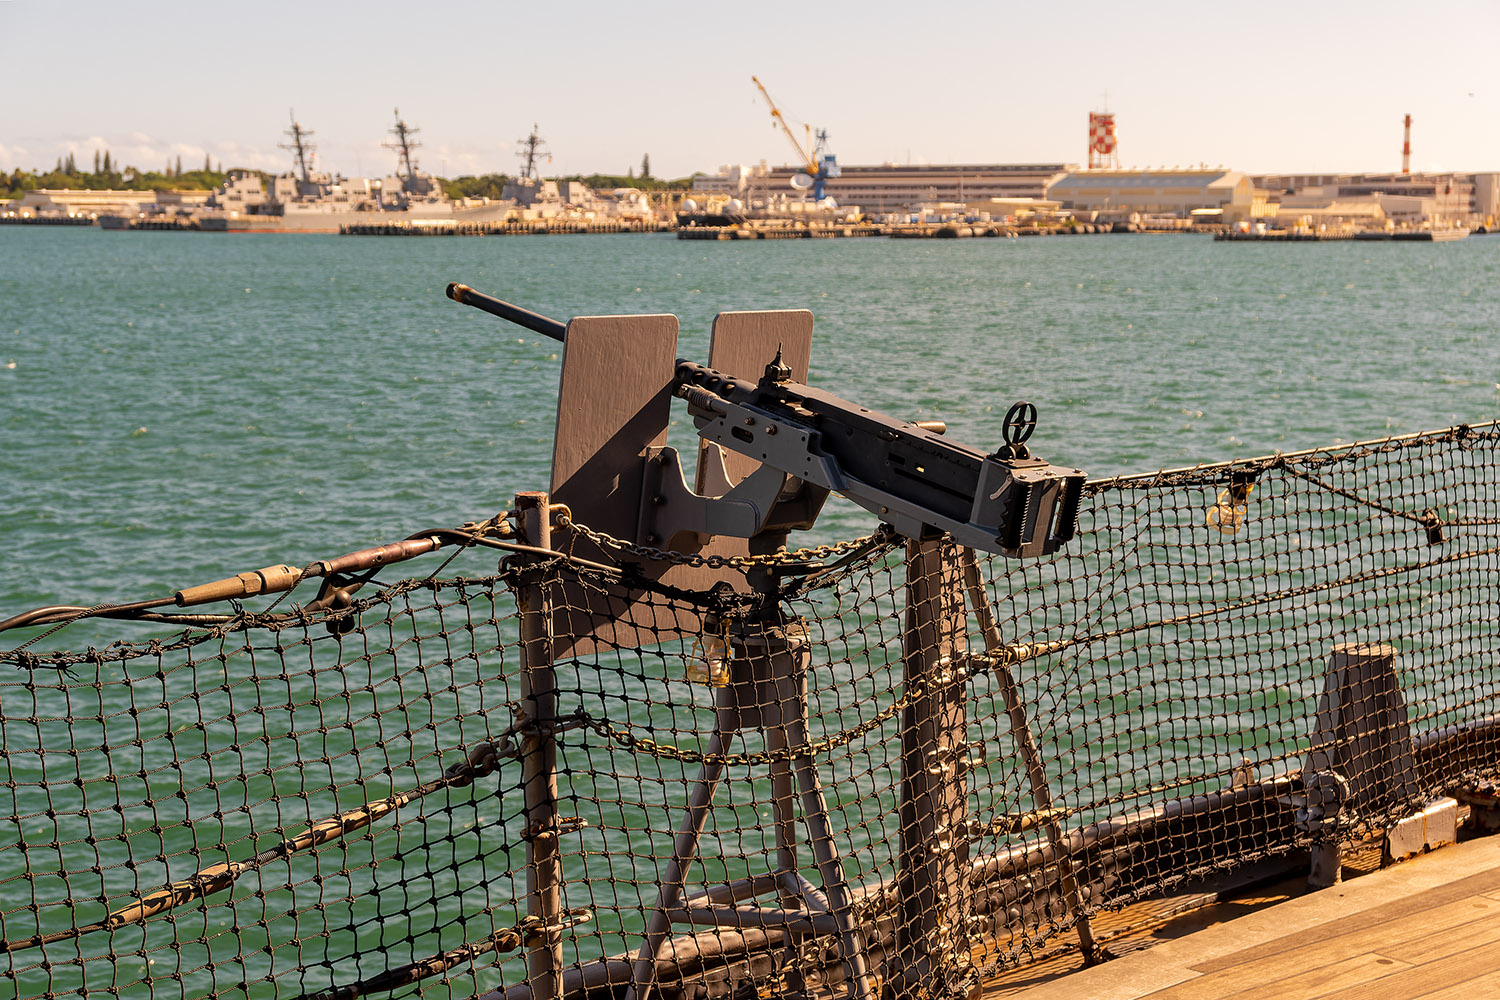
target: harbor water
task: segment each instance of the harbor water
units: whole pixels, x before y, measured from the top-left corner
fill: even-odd
[[[1103,476],[1290,450],[1491,419],[1499,412],[1500,239],[1443,244],[1232,244],[1185,236],[1108,236],[1016,240],[681,242],[665,235],[405,240],[6,228],[0,230],[1,536],[0,617],[40,605],[144,599],[270,563],[297,564],[494,514],[519,490],[546,488],[561,345],[446,300],[444,286],[455,279],[550,316],[671,311],[682,319],[681,356],[704,359],[713,314],[726,309],[809,308],[816,314],[811,382],[894,416],[946,420],[953,438],[982,447],[999,443],[1001,417],[1014,400],[1031,399],[1042,413],[1033,447],[1047,458]],[[99,621],[71,626],[37,650],[150,637],[149,627]],[[844,504],[826,513],[810,541],[852,537],[874,527],[866,513]],[[17,797],[15,812],[38,826],[12,833],[41,844],[45,804]],[[53,720],[88,715],[44,691],[34,714]],[[16,754],[11,775],[29,794],[44,779],[27,754]],[[340,758],[328,781],[339,788],[362,779],[355,761]],[[495,559],[471,554],[453,570],[493,571]],[[413,920],[395,901],[376,904],[380,920]],[[692,424],[678,408],[673,444],[689,445]],[[173,857],[193,846],[184,838],[162,848]],[[349,940],[333,934],[329,953],[349,951]],[[35,632],[0,635],[7,650]],[[150,871],[148,885],[181,874]]]
[[[990,241],[679,242],[668,235],[398,240],[7,227],[0,229],[0,532],[8,552],[0,568],[0,616],[42,604],[140,599],[255,566],[308,560],[492,514],[519,490],[546,488],[561,345],[447,300],[442,291],[454,279],[550,316],[668,311],[681,317],[680,356],[705,359],[711,318],[720,310],[806,308],[816,313],[811,382],[896,416],[946,420],[953,438],[981,447],[1000,443],[1000,419],[1013,400],[1031,399],[1041,411],[1034,449],[1097,476],[1289,450],[1490,419],[1500,413],[1500,239],[1485,236],[1448,244],[1241,245],[1188,236],[1112,236]],[[873,526],[868,515],[847,505],[822,518],[819,537],[861,535]],[[692,422],[677,408],[673,444],[689,444]]]

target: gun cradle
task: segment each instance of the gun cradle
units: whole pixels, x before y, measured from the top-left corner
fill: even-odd
[[[1050,555],[1073,537],[1085,475],[1081,470],[1056,467],[1029,454],[1023,444],[1012,444],[991,455],[946,439],[914,423],[894,419],[815,388],[775,377],[774,363],[760,383],[734,378],[690,362],[679,362],[677,394],[687,401],[701,438],[757,460],[789,477],[842,495],[891,524],[898,532],[916,538],[947,531],[961,544],[1014,557]]]

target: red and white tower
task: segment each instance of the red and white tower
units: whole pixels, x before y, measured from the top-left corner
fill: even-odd
[[[1411,114],[1406,114],[1404,118],[1404,139],[1402,159],[1402,175],[1410,175],[1410,158],[1411,146],[1410,142],[1412,118]]]
[[[1089,113],[1089,148],[1088,165],[1089,169],[1119,168],[1114,116],[1112,112],[1103,111]]]

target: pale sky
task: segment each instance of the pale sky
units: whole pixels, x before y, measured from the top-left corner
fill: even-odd
[[[419,166],[444,176],[515,171],[517,143],[536,122],[553,156],[544,174],[638,171],[647,153],[655,176],[674,178],[727,163],[791,163],[792,152],[750,79],[757,74],[790,120],[826,129],[841,164],[1084,162],[1088,112],[1107,106],[1116,116],[1123,166],[1222,165],[1254,173],[1399,170],[1403,114],[1413,114],[1413,170],[1500,171],[1500,1],[1454,0],[1426,6],[1402,2],[980,2],[964,0],[636,5],[613,2],[366,2],[121,3],[0,0],[0,170],[49,168],[70,150],[88,168],[95,149],[108,148],[116,161],[153,170],[180,156],[186,169],[204,161],[279,171],[290,167],[289,154],[277,148],[291,112],[314,134],[319,167],[349,175],[383,176],[395,163],[384,142],[396,107],[420,132]]]

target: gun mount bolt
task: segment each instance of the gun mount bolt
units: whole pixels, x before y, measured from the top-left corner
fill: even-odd
[[[665,496],[658,494],[651,498],[652,505],[663,506],[667,503]]]
[[[755,423],[755,417],[746,417],[744,420],[744,424],[747,426],[753,426]]]
[[[775,435],[777,431],[777,428],[775,424],[771,424],[773,425],[768,425],[764,432],[768,435]]]

